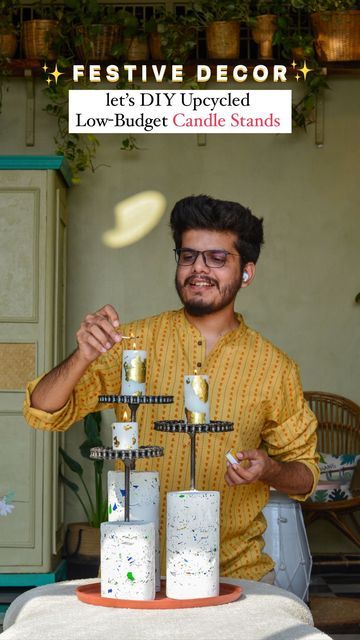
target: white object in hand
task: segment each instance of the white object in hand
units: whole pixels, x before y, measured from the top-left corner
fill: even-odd
[[[220,493],[207,491],[185,491],[167,493],[167,551],[166,594],[169,598],[184,599],[211,597],[219,595],[219,525]]]
[[[137,422],[113,422],[112,425],[112,446],[113,450],[133,450],[138,449],[138,426]]]
[[[207,375],[202,375],[197,374],[193,375],[184,375],[184,390],[185,412],[185,418],[187,423],[207,423],[210,421],[209,408],[209,379]]]
[[[156,590],[160,591],[160,552],[159,529],[159,514],[160,494],[159,473],[155,471],[150,472],[140,471],[130,471],[130,521],[137,520],[149,522],[153,522],[155,526],[155,570]],[[121,471],[108,471],[108,507],[109,521],[124,521],[125,513],[125,474]]]
[[[138,600],[155,600],[155,532],[154,523],[133,521],[131,522],[105,522],[101,524],[101,596],[107,598]]]
[[[146,365],[147,351],[133,349],[131,350],[124,350],[122,356],[122,370],[121,395],[145,395]]]

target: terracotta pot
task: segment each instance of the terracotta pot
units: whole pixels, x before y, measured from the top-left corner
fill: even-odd
[[[17,39],[15,33],[1,34],[0,32],[0,55],[6,58],[14,58],[17,48]]]
[[[314,45],[318,58],[322,61],[360,61],[360,10],[349,10],[340,12],[319,12],[311,14],[310,19],[315,38]]]
[[[80,36],[82,43],[76,46],[76,52],[81,60],[97,60],[95,61],[110,60],[112,57],[112,48],[119,42],[121,35],[121,26],[112,24],[104,25],[98,25],[93,25],[89,28],[81,25],[75,27],[75,32],[77,36]]]
[[[92,527],[87,523],[82,522],[78,523],[69,523],[66,535],[65,548],[66,556],[69,557],[73,556],[91,558],[100,558],[100,528]]]
[[[235,59],[239,58],[240,50],[240,23],[233,21],[216,21],[209,24],[206,29],[206,34],[207,54],[209,59]]]
[[[35,19],[35,20],[24,21],[22,28],[22,39],[24,52],[27,59],[54,60],[57,58],[57,53],[52,47],[52,42],[57,33],[58,25],[58,21],[54,20]]]
[[[257,16],[255,26],[252,30],[252,36],[254,40],[259,47],[259,59],[273,59],[273,39],[277,26],[277,15],[268,14],[266,15]]]
[[[129,61],[134,61],[147,60],[149,57],[149,49],[147,39],[142,36],[136,36],[132,37],[124,38],[125,59]]]

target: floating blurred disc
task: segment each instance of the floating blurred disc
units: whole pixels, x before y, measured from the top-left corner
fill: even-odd
[[[165,211],[166,207],[166,200],[162,193],[155,191],[143,191],[122,201],[116,205],[114,210],[115,218],[115,228],[103,233],[102,240],[108,247],[117,248],[123,247],[137,242],[147,234],[157,225]]]

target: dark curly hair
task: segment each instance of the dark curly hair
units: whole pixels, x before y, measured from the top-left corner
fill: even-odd
[[[264,241],[263,236],[263,220],[253,215],[249,209],[236,202],[214,199],[205,195],[185,197],[176,203],[171,213],[170,224],[176,248],[181,248],[182,233],[191,229],[201,229],[231,232],[237,235],[235,246],[241,257],[242,267],[249,262],[257,263],[260,252],[260,248]]]

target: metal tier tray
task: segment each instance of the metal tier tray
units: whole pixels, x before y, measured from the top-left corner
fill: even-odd
[[[178,421],[171,420],[167,421],[154,421],[154,428],[156,431],[180,433],[186,433],[190,434],[197,433],[205,433],[226,432],[233,431],[234,427],[232,422],[222,421],[211,421],[208,423],[204,423],[194,424],[188,423],[183,420]]]
[[[136,405],[141,404],[171,404],[174,400],[174,396],[166,395],[100,395],[98,398],[100,403],[113,403],[132,404]]]
[[[125,462],[130,461],[134,461],[138,459],[161,457],[164,455],[164,448],[159,446],[142,446],[137,449],[131,450],[114,450],[110,447],[95,447],[90,449],[90,458],[94,459],[111,460],[119,459]]]

